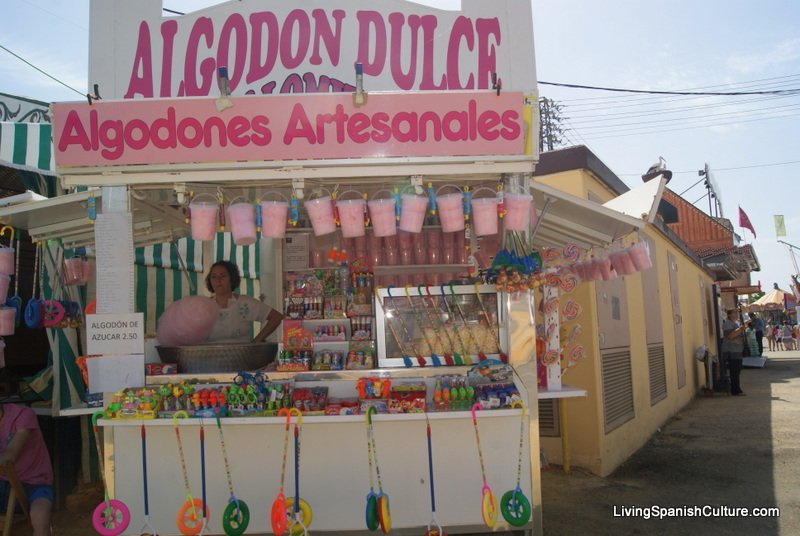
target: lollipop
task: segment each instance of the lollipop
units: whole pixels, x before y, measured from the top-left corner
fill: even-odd
[[[557,363],[559,358],[559,352],[556,350],[548,350],[542,357],[542,365],[551,365]]]
[[[564,246],[562,252],[562,256],[565,261],[574,263],[580,258],[581,252],[580,247],[573,243],[569,243]]]
[[[577,283],[577,278],[573,273],[568,273],[561,276],[560,282],[559,286],[561,291],[566,293],[570,293],[576,289]]]
[[[582,306],[575,301],[570,299],[565,304],[562,309],[562,313],[563,317],[567,320],[573,320],[581,314],[582,310]]]
[[[570,365],[574,365],[584,357],[584,347],[580,344],[576,344],[571,350],[569,354],[569,361]]]

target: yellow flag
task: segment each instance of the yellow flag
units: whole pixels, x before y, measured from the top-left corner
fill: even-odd
[[[786,235],[785,221],[783,215],[774,215],[774,220],[776,235],[776,237],[785,237]]]

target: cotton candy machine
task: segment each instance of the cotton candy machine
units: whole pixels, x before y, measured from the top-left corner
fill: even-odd
[[[277,352],[277,344],[272,342],[262,342],[264,343],[216,344],[207,344],[191,346],[156,346],[161,362],[177,364],[179,373],[202,373],[235,372],[242,370],[254,370],[265,366],[274,360]]]

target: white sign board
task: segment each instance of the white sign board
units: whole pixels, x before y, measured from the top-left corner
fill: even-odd
[[[355,63],[362,64],[365,91],[426,91],[491,90],[497,76],[504,91],[537,92],[531,0],[461,0],[461,10],[442,10],[403,0],[350,0],[341,3],[322,0],[269,1],[253,0],[231,1],[180,16],[162,13],[162,0],[91,0],[89,88],[96,84],[103,99],[165,98],[220,95],[218,76],[220,67],[227,70],[228,86],[233,96],[293,93],[337,93],[354,91],[356,82]]]
[[[129,387],[140,387],[145,385],[144,354],[137,355],[120,355],[92,357],[86,360],[89,383],[88,390],[92,393],[116,392]]]
[[[86,315],[87,350],[88,355],[140,354],[144,354],[144,318],[142,313],[126,313],[122,314],[104,314]]]
[[[133,270],[134,260],[132,218],[132,214],[127,212],[112,212],[98,214],[95,225],[96,274],[97,298],[97,313],[134,312],[134,279]]]

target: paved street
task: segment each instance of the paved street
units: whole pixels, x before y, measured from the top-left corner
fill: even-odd
[[[580,534],[608,535],[633,534],[795,535],[800,533],[800,352],[768,352],[769,359],[764,369],[745,369],[742,374],[742,387],[747,396],[739,397],[722,396],[698,397],[663,427],[646,445],[610,476],[604,479],[576,470],[567,476],[555,466],[543,472],[544,534],[548,536]],[[671,517],[660,519],[621,516],[624,507],[686,507],[701,514],[706,504],[723,517]],[[724,517],[738,508],[757,508],[780,508],[780,517]]]

